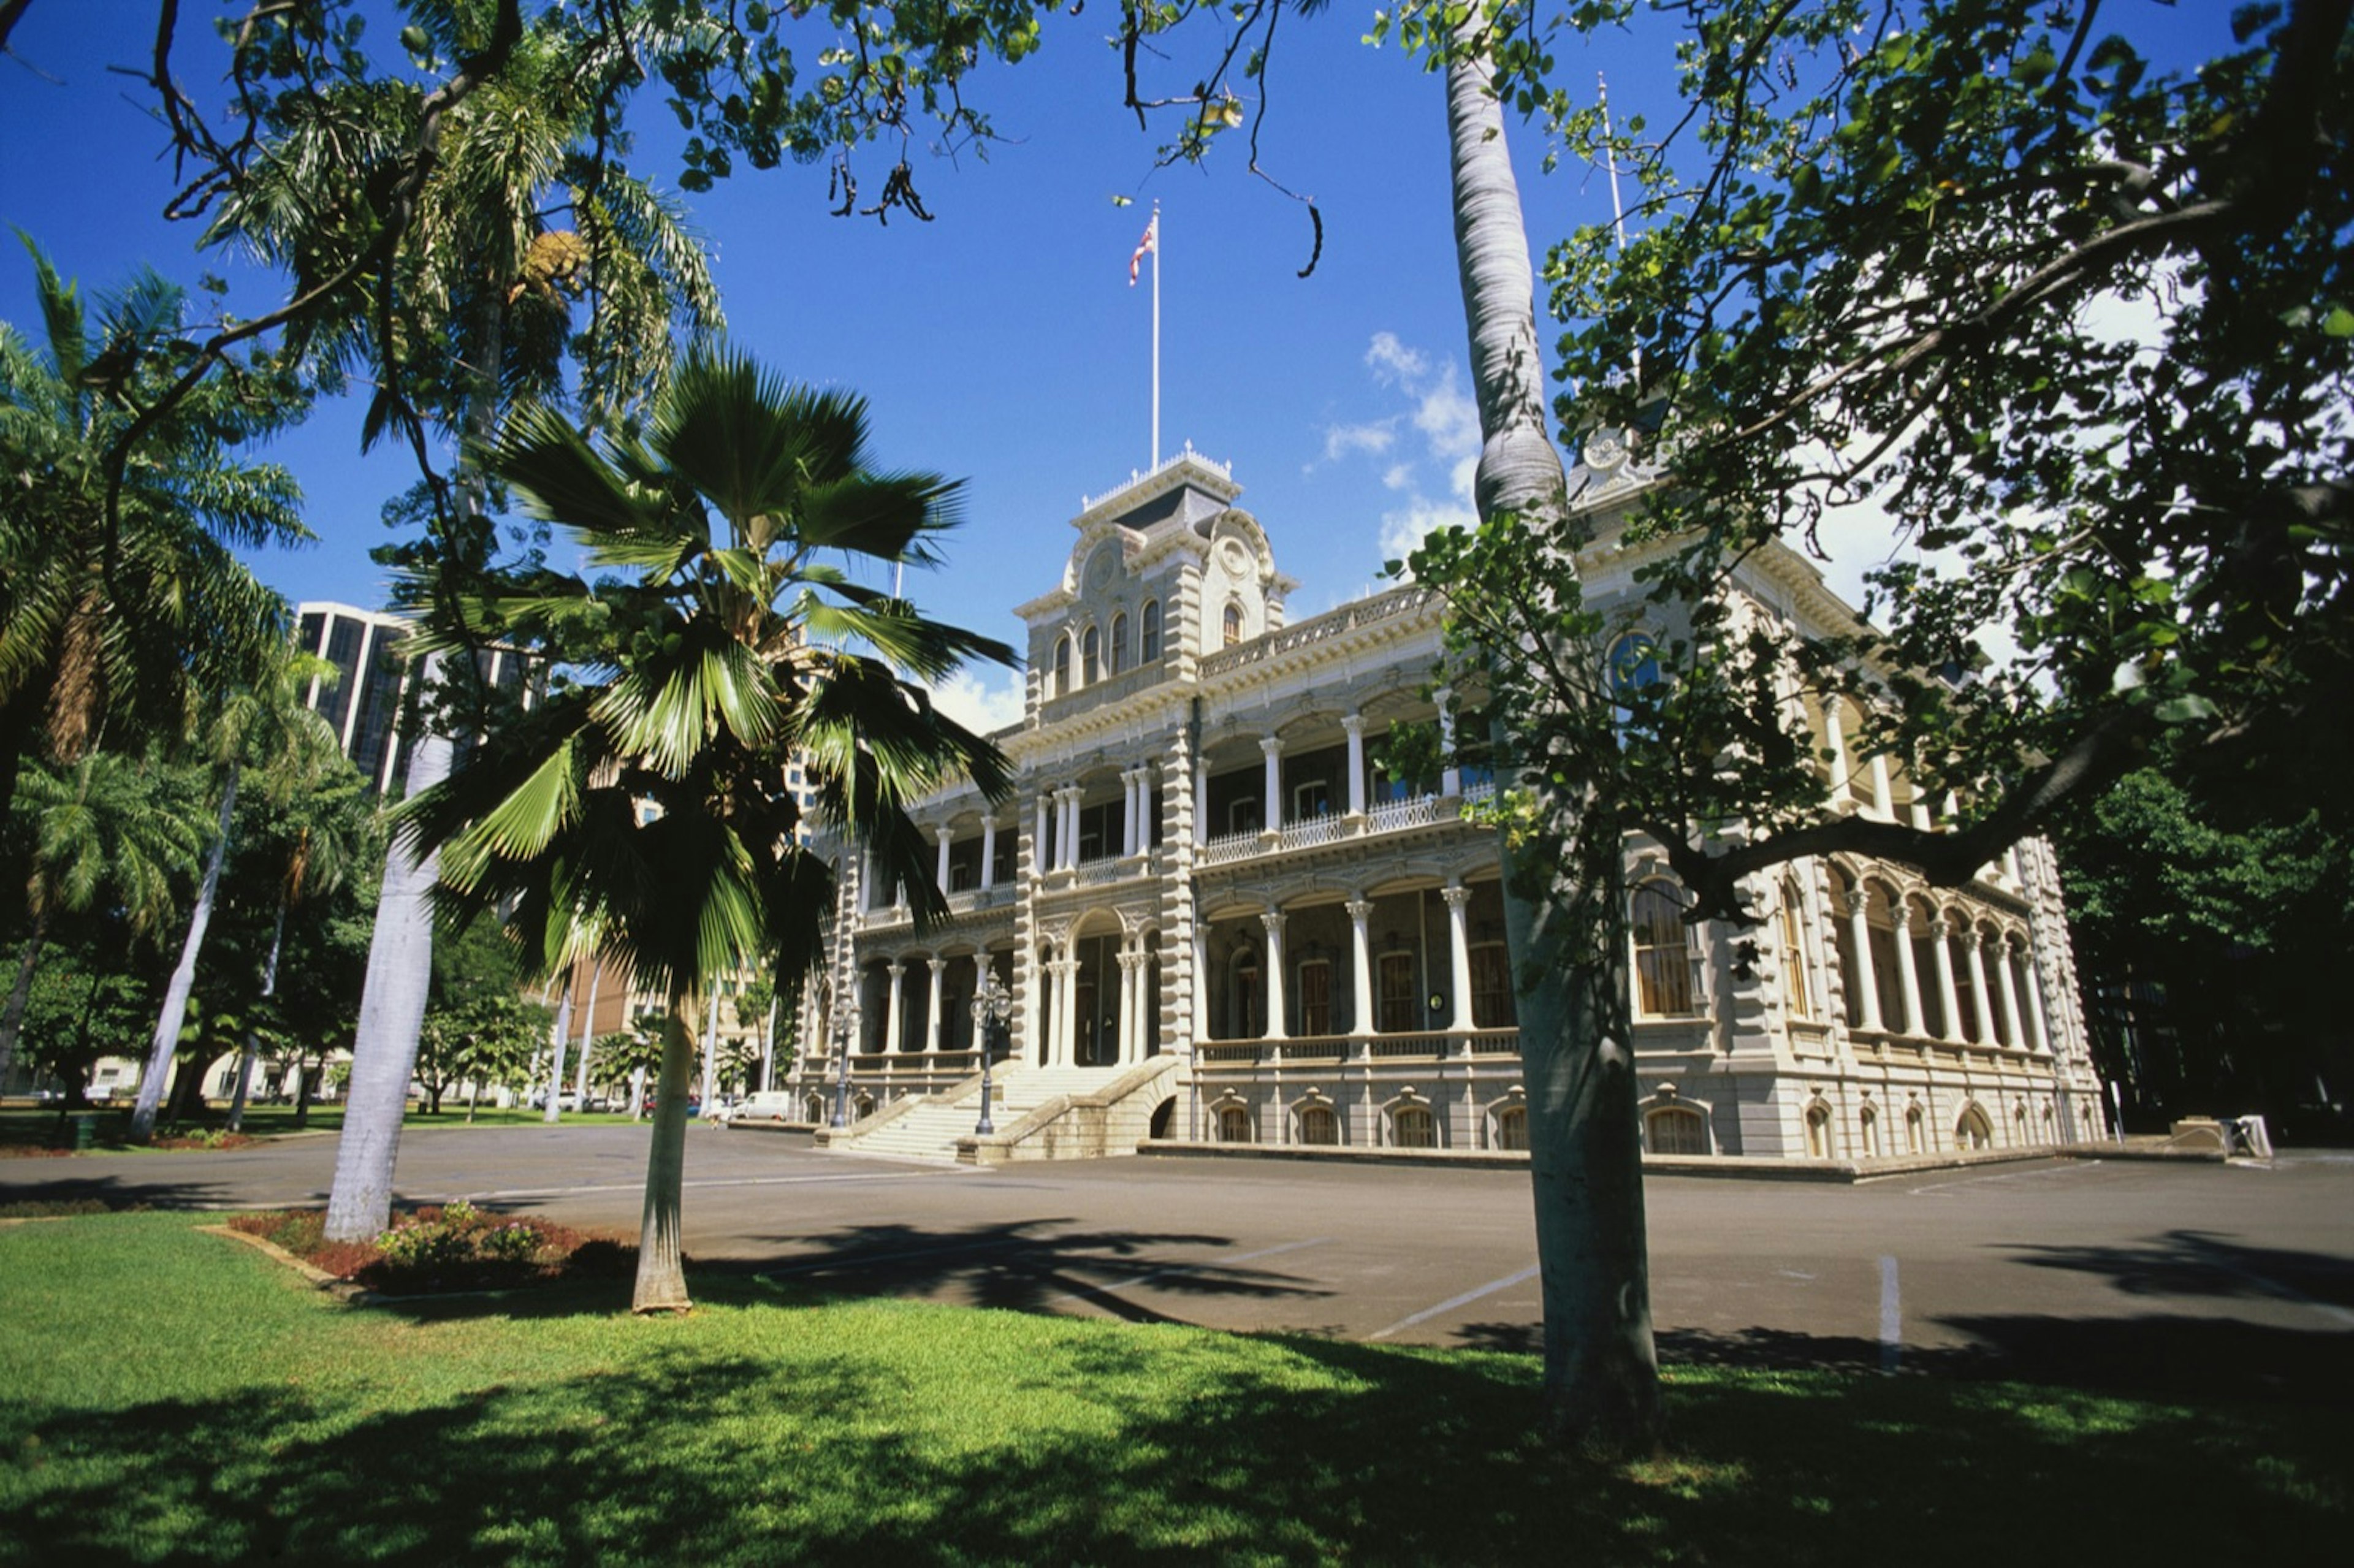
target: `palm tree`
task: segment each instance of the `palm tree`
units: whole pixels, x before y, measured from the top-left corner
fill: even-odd
[[[0,1024],[0,1082],[5,1080],[15,1054],[39,959],[58,917],[104,906],[119,912],[133,937],[151,938],[173,918],[177,884],[194,872],[209,814],[199,800],[167,779],[156,759],[93,751],[67,773],[38,766],[23,776],[20,791],[32,827],[33,847],[26,891],[30,927]]]
[[[249,766],[260,775],[265,789],[280,799],[318,785],[342,760],[337,736],[322,715],[303,705],[302,692],[327,669],[323,661],[295,657],[289,652],[255,685],[233,694],[207,727],[202,747],[218,787],[217,822],[177,960],[158,1017],[132,1120],[132,1137],[140,1142],[151,1138],[167,1073],[176,1052],[224,865],[228,858],[241,775]]]
[[[1655,1447],[1661,1420],[1651,1319],[1621,885],[1622,833],[1609,802],[1592,791],[1535,780],[1538,834],[1520,849],[1504,834],[1505,902],[1511,946],[1534,980],[1519,997],[1544,1321],[1544,1394],[1550,1425],[1570,1443],[1638,1453]],[[1475,477],[1475,505],[1483,526],[1501,521],[1551,541],[1569,538],[1566,473],[1550,435],[1526,232],[1494,79],[1490,19],[1475,5],[1450,34],[1445,59],[1457,251],[1483,442]],[[1561,609],[1571,609],[1577,573],[1573,551],[1553,550],[1547,583],[1570,586]]]
[[[552,11],[518,43],[502,70],[466,97],[446,119],[410,232],[384,286],[402,314],[400,377],[381,384],[364,430],[364,444],[397,431],[425,458],[427,417],[473,452],[488,448],[503,410],[518,397],[574,398],[585,420],[601,428],[652,393],[670,367],[673,333],[701,335],[720,325],[718,300],[705,252],[674,203],[607,160],[600,108],[613,73],[635,70],[622,38],[572,27]],[[213,238],[250,246],[310,289],[376,242],[372,215],[344,197],[355,166],[382,166],[414,143],[417,99],[404,82],[303,101],[303,117],[287,122],[224,207]],[[369,1236],[385,1225],[400,1128],[430,983],[432,861],[396,840],[384,870],[327,1230],[340,1239]],[[463,459],[453,487],[433,482],[428,537],[399,553],[429,619],[441,597],[473,593],[491,567],[496,538],[482,476]],[[449,736],[481,731],[493,716],[463,624],[445,624],[426,655],[422,684],[448,707],[411,746],[405,789],[415,796],[446,778],[456,758]],[[342,365],[364,360],[365,301],[328,314],[345,327],[305,341],[305,350]],[[460,16],[437,14],[422,20],[444,52],[461,53]]]
[[[155,423],[124,472],[117,527],[107,523],[105,453],[174,375],[186,298],[178,288],[143,269],[90,320],[80,294],[29,242],[46,336],[41,351],[0,323],[0,465],[11,499],[0,512],[0,813],[7,810],[23,758],[43,754],[69,768],[93,750],[101,731],[178,735],[190,708],[247,683],[286,639],[286,608],[232,553],[311,539],[298,517],[299,490],[282,467],[235,461],[232,449],[274,429],[299,408],[300,398],[281,378],[240,368],[199,388]]]
[[[925,620],[907,602],[861,585],[825,557],[933,564],[932,537],[954,523],[954,486],[932,474],[868,471],[864,405],[854,397],[785,387],[744,358],[691,350],[654,407],[649,436],[589,442],[546,408],[519,410],[487,467],[610,576],[596,583],[552,575],[529,593],[482,602],[482,629],[548,639],[580,675],[483,747],[473,765],[405,806],[402,824],[417,847],[441,854],[441,898],[456,917],[505,906],[535,969],[552,975],[593,951],[664,994],[667,1010],[633,1308],[647,1312],[688,1305],[679,1251],[685,1099],[708,985],[731,972],[805,974],[821,955],[821,920],[833,895],[831,869],[801,842],[809,819],[856,832],[915,891],[919,919],[942,912],[907,803],[960,772],[993,797],[1009,788],[996,748],[932,710],[922,687],[973,656],[1011,662],[1004,645]],[[803,790],[787,785],[788,761],[801,765]]]

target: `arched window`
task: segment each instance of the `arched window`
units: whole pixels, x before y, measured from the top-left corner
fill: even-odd
[[[1527,1113],[1524,1107],[1513,1107],[1498,1111],[1494,1118],[1494,1148],[1502,1150],[1526,1151],[1529,1146],[1528,1138]]]
[[[1126,670],[1126,653],[1129,627],[1128,618],[1124,612],[1115,615],[1111,626],[1111,644],[1109,653],[1109,673],[1116,677]]]
[[[1098,629],[1091,624],[1083,632],[1081,649],[1081,681],[1083,685],[1092,685],[1099,679],[1100,664],[1100,640]]]
[[[807,1113],[807,1118],[813,1123],[822,1123],[826,1118],[824,1101],[822,1096],[812,1093],[807,1098],[804,1107]]]
[[[1437,1147],[1435,1120],[1430,1111],[1424,1107],[1408,1105],[1399,1107],[1391,1113],[1391,1141],[1393,1148],[1428,1149]]]
[[[1066,694],[1071,691],[1070,679],[1071,649],[1069,638],[1066,635],[1057,638],[1053,654],[1051,688],[1048,694],[1053,697]]]
[[[1824,1103],[1819,1100],[1808,1106],[1804,1118],[1808,1156],[1812,1159],[1822,1160],[1830,1158],[1830,1111]]]
[[[1955,1131],[1955,1146],[1956,1150],[1985,1150],[1992,1145],[1992,1125],[1983,1110],[1973,1104],[1963,1110],[1956,1121]]]
[[[1230,1105],[1218,1108],[1216,1119],[1217,1139],[1224,1143],[1249,1143],[1254,1140],[1251,1118],[1247,1108],[1241,1106]]]
[[[1704,1155],[1709,1152],[1705,1119],[1698,1111],[1683,1107],[1668,1107],[1653,1110],[1645,1117],[1644,1127],[1649,1152],[1659,1155]]]
[[[1630,911],[1638,1010],[1640,1014],[1655,1017],[1690,1016],[1695,1012],[1691,956],[1681,905],[1671,895],[1667,885],[1653,880],[1638,885],[1633,895]]]
[[[1860,1111],[1859,1123],[1861,1153],[1867,1158],[1876,1158],[1881,1154],[1878,1114],[1874,1107],[1867,1103]]]
[[[1793,1017],[1811,1020],[1815,1015],[1812,990],[1804,946],[1800,917],[1800,891],[1796,879],[1785,878],[1781,888],[1780,932],[1782,940],[1785,994]]]
[[[1905,1117],[1906,1147],[1909,1153],[1919,1154],[1926,1152],[1925,1125],[1924,1115],[1918,1104],[1908,1107]]]
[[[1230,647],[1239,643],[1243,639],[1244,614],[1240,600],[1228,600],[1222,616],[1223,645]]]
[[[1332,1146],[1339,1143],[1338,1119],[1332,1109],[1325,1106],[1312,1105],[1303,1107],[1299,1113],[1299,1141],[1304,1145]]]
[[[1144,607],[1141,618],[1141,643],[1140,652],[1140,662],[1148,664],[1158,661],[1161,655],[1161,609],[1158,600],[1150,600]]]
[[[863,1120],[874,1115],[876,1108],[876,1103],[871,1094],[862,1092],[856,1098],[854,1107],[855,1118]]]
[[[1257,951],[1246,947],[1235,953],[1230,968],[1230,1013],[1234,1023],[1230,1038],[1253,1039],[1261,1036],[1266,995]]]

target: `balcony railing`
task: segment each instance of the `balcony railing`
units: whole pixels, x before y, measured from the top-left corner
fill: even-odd
[[[1281,847],[1286,850],[1316,847],[1339,842],[1346,835],[1344,829],[1346,819],[1336,815],[1325,814],[1286,824],[1281,832]]]
[[[1205,1070],[1233,1070],[1266,1065],[1405,1060],[1432,1061],[1467,1057],[1518,1057],[1522,1043],[1516,1028],[1385,1034],[1304,1036],[1292,1038],[1203,1042],[1195,1045],[1195,1063]]]

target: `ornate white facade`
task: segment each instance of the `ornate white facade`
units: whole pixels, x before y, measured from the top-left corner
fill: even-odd
[[[1449,768],[1430,789],[1386,777],[1376,759],[1392,726],[1447,724],[1433,682],[1441,650],[1441,604],[1411,584],[1287,625],[1288,577],[1227,471],[1190,451],[1084,507],[1058,583],[1017,610],[1029,630],[1024,719],[995,737],[1015,767],[1016,795],[993,808],[967,788],[925,804],[950,919],[919,937],[900,897],[847,855],[833,969],[806,1001],[795,1080],[812,1120],[830,1120],[839,1085],[855,1124],[829,1141],[983,1160],[1132,1149],[1140,1135],[1224,1142],[1511,1150],[1526,1147],[1523,1096],[1493,831],[1463,820],[1491,782]],[[1800,861],[1755,879],[1756,927],[1684,927],[1658,854],[1630,842],[1636,1016],[1647,1150],[1655,1156],[1852,1160],[2076,1141],[2104,1130],[2052,853],[2024,843],[1964,891],[1928,888],[1902,868],[1837,859]],[[1808,563],[1783,551],[1746,565],[1736,588],[1745,609],[1823,631],[1853,620]],[[976,1139],[977,1064],[970,1004],[984,963],[1012,989],[1013,1008],[996,1134]],[[1839,714],[1816,714],[1840,810],[1927,820],[1884,764],[1848,760]],[[1606,538],[1585,563],[1592,602],[1636,604],[1635,556]],[[1633,484],[1601,473],[1590,492],[1609,506]]]

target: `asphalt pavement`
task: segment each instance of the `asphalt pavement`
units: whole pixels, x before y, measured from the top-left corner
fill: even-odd
[[[2268,1163],[2189,1167],[2084,1159],[1924,1173],[1854,1185],[1659,1176],[1647,1181],[1654,1317],[1664,1361],[1840,1366],[2354,1404],[2354,1153],[2290,1153]],[[1534,1349],[1542,1330],[1529,1182],[1521,1171],[1144,1157],[979,1171],[821,1153],[790,1132],[691,1129],[685,1196],[688,1253],[700,1263],[826,1288],[1042,1311],[1408,1343]],[[647,1129],[605,1126],[411,1128],[403,1138],[398,1183],[404,1202],[454,1199],[635,1233]],[[0,1203],[41,1196],[214,1209],[321,1203],[335,1154],[331,1135],[235,1150],[0,1160]]]

